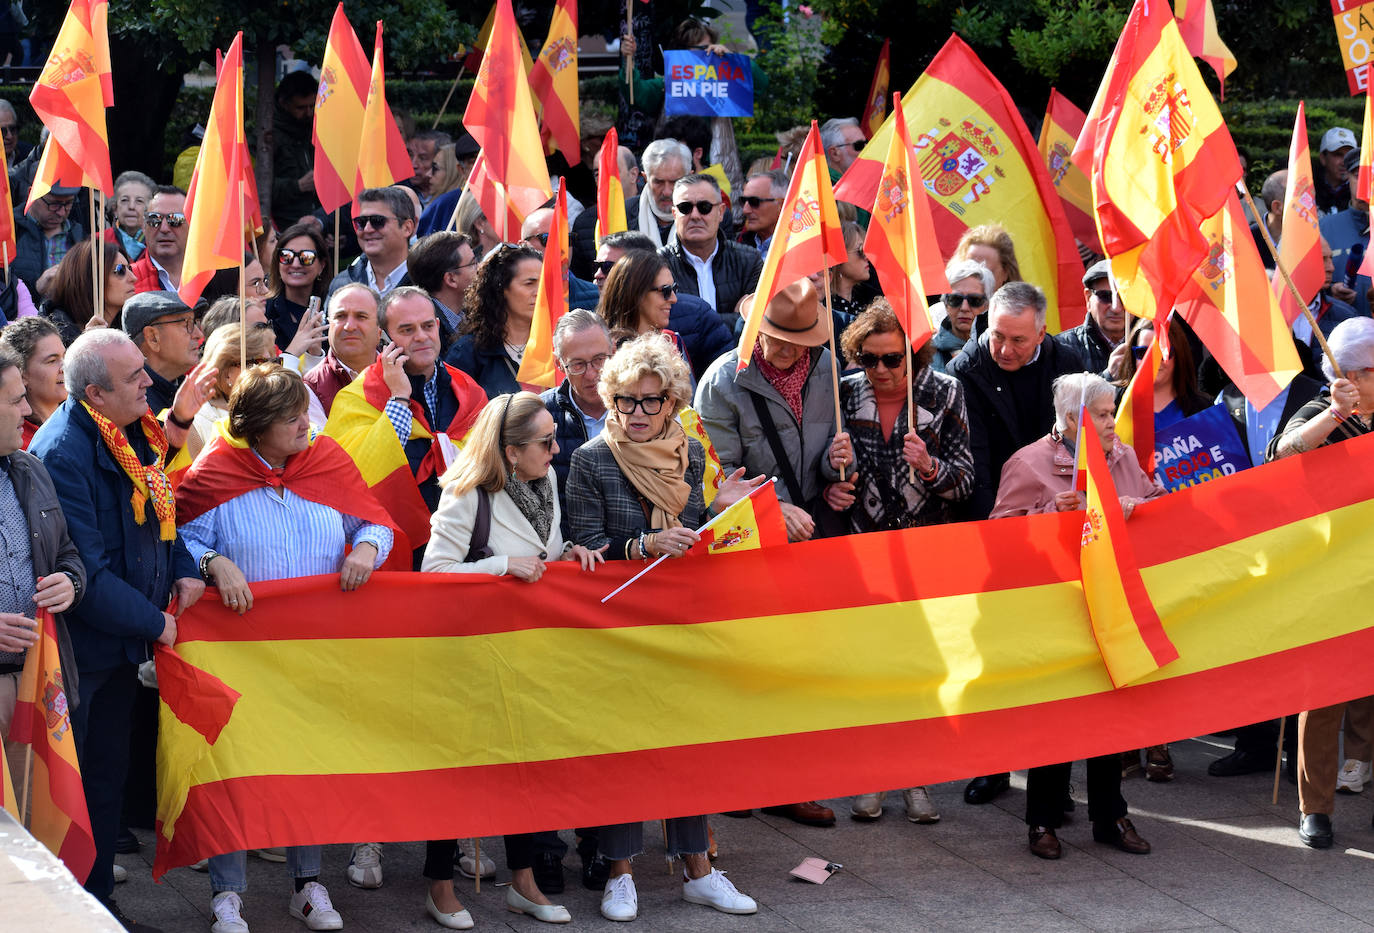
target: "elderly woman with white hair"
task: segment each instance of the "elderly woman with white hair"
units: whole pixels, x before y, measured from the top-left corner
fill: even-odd
[[[1323,357],[1322,368],[1331,386],[1298,410],[1269,445],[1268,458],[1275,460],[1370,433],[1374,407],[1374,319],[1359,316],[1336,325],[1327,340],[1341,373],[1338,377],[1330,358]],[[1299,840],[1312,848],[1328,848],[1333,842],[1331,822],[1339,763],[1339,735],[1347,704],[1341,703],[1300,713],[1298,721],[1298,791],[1300,810]]]
[[[994,291],[994,276],[985,264],[973,259],[955,259],[948,263],[945,272],[950,288],[932,308],[933,313],[938,309],[944,316],[931,340],[935,353],[930,365],[935,372],[946,373],[946,366],[962,349],[972,334],[975,318],[986,309],[989,298]]]

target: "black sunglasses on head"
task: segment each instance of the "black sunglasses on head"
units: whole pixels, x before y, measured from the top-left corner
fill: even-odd
[[[678,212],[684,216],[689,216],[694,209],[703,216],[709,215],[721,202],[713,202],[705,200],[693,202],[690,201],[678,202],[675,206]]]
[[[971,309],[981,308],[986,304],[987,298],[983,295],[953,292],[942,295],[942,300],[949,308],[958,308],[966,301]]]
[[[895,371],[900,368],[904,362],[904,353],[886,353],[881,355],[868,352],[860,352],[857,358],[859,365],[864,369],[875,369],[881,363],[886,369]]]

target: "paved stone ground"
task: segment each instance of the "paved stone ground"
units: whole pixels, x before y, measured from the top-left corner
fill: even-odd
[[[1155,846],[1152,855],[1135,857],[1092,842],[1086,814],[1081,763],[1075,769],[1076,817],[1059,833],[1066,852],[1059,862],[1037,860],[1026,849],[1023,775],[1013,775],[1013,789],[991,805],[968,807],[961,800],[962,782],[931,788],[944,819],[926,827],[905,821],[898,793],[889,795],[881,822],[860,824],[848,818],[848,798],[828,801],[840,816],[835,828],[810,828],[764,814],[747,820],[711,817],[721,850],[718,866],[761,905],[755,917],[731,917],[680,901],[680,889],[666,867],[657,825],[647,827],[647,851],[635,864],[640,903],[639,931],[952,931],[1342,931],[1374,931],[1374,792],[1336,798],[1336,846],[1323,852],[1306,848],[1296,837],[1296,788],[1283,780],[1278,805],[1271,805],[1272,774],[1220,779],[1207,777],[1205,765],[1228,751],[1229,741],[1206,737],[1174,744],[1177,777],[1171,784],[1150,784],[1137,775],[1123,783],[1137,829]],[[324,877],[348,930],[369,933],[439,930],[423,911],[422,842],[385,846],[385,887],[370,892],[352,888],[343,877],[349,848],[331,845],[324,854]],[[209,930],[208,875],[179,868],[159,886],[149,880],[150,850],[136,855],[119,857],[132,878],[116,892],[127,914],[173,933]],[[245,917],[255,933],[303,930],[285,911],[290,890],[284,866],[250,858]],[[536,931],[542,924],[504,909],[504,887],[486,882],[476,895],[470,882],[459,878],[459,894],[482,930]],[[569,853],[564,897],[578,930],[626,930],[599,917],[599,894],[581,888],[576,853]],[[793,879],[786,872],[808,855],[837,861],[846,866],[821,887]],[[484,844],[502,868],[497,880],[506,879],[498,838]]]

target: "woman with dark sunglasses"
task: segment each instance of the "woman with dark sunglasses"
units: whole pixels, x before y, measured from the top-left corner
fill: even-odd
[[[939,325],[930,342],[935,353],[930,364],[936,372],[947,373],[946,367],[972,337],[976,318],[987,310],[988,299],[994,291],[994,276],[985,264],[975,259],[956,259],[947,264],[946,277],[951,288],[931,310],[940,312],[943,318],[933,315],[933,320],[939,320]]]
[[[306,314],[310,299],[318,296],[321,300],[321,312],[331,278],[329,254],[323,235],[316,226],[309,224],[296,224],[284,231],[278,239],[267,270],[269,294],[265,307],[267,320],[272,324],[278,346],[291,356],[297,358],[305,356],[310,366],[324,356],[322,344],[327,328],[323,313],[312,320]]]
[[[103,257],[105,272],[102,307],[99,314],[94,313],[91,262],[92,252],[90,242],[86,240],[74,245],[63,258],[57,267],[52,285],[38,312],[51,320],[57,328],[65,346],[69,346],[84,329],[107,326],[118,326],[120,313],[124,304],[134,293],[135,279],[126,256],[112,243],[103,243]]]
[[[835,332],[839,335],[863,310],[863,306],[855,296],[855,286],[870,280],[872,272],[863,248],[864,231],[853,221],[844,221],[841,226],[847,254],[846,261],[831,268],[830,273],[832,311],[840,315],[844,325]]]
[[[464,299],[464,319],[459,326],[459,335],[446,357],[446,362],[470,375],[490,397],[520,391],[522,387],[517,376],[532,324],[542,264],[541,255],[528,245],[507,243],[499,246],[481,262]]]
[[[597,311],[610,328],[613,343],[619,344],[643,333],[659,333],[670,339],[689,366],[691,362],[682,338],[668,327],[669,318],[677,299],[677,286],[667,262],[655,251],[629,250],[612,267],[603,284]]]

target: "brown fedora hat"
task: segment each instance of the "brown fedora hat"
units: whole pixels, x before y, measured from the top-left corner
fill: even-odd
[[[818,293],[807,278],[802,278],[776,294],[766,307],[759,325],[760,332],[774,338],[807,347],[821,346],[828,341],[830,333],[829,320],[824,316]],[[747,317],[751,311],[755,296],[749,295],[741,303],[740,313]]]

